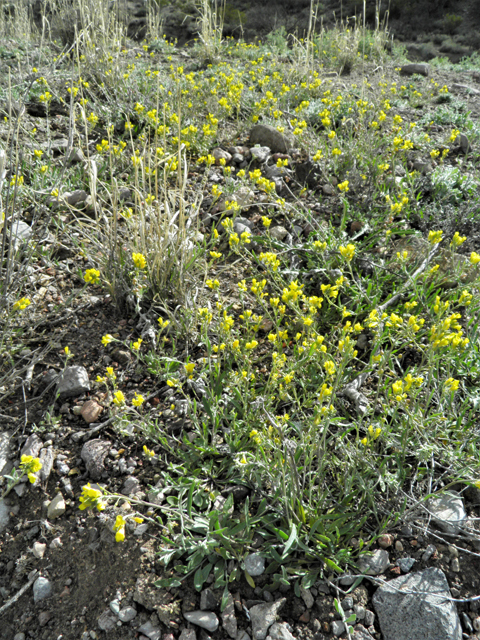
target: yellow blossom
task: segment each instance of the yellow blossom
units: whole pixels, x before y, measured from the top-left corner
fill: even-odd
[[[103,346],[107,346],[110,342],[114,341],[115,339],[112,335],[108,334],[107,334],[103,336],[101,340]]]
[[[132,259],[136,268],[140,269],[144,269],[146,265],[146,259],[144,255],[140,253],[133,253],[132,255]]]
[[[114,394],[114,396],[113,403],[118,406],[119,406],[125,403],[125,397],[122,391],[116,391]]]
[[[135,391],[135,396],[132,400],[132,405],[136,407],[140,407],[144,402],[145,401],[144,397],[136,392]]]
[[[96,269],[89,269],[85,272],[84,279],[87,284],[97,284],[100,278],[100,272]]]

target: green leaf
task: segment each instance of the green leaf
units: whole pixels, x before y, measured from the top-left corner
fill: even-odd
[[[295,524],[292,524],[292,527],[290,535],[285,545],[285,547],[282,556],[283,559],[286,559],[290,550],[292,546],[297,540],[297,528]]]
[[[294,589],[295,595],[299,598],[301,597],[300,584],[299,580],[296,580],[294,585]]]
[[[179,587],[182,585],[181,581],[176,578],[169,578],[167,579],[160,579],[156,581],[154,583],[156,587],[163,588],[168,588]]]
[[[305,574],[302,579],[301,583],[302,585],[305,589],[309,589],[314,585],[318,578],[319,572],[319,570],[315,570],[317,571],[312,571]]]
[[[246,569],[244,572],[248,585],[249,584],[254,590],[255,588],[255,583],[253,579],[247,571]]]
[[[342,569],[334,562],[330,559],[328,558],[324,558],[324,561],[327,566],[334,571],[335,571],[338,573],[342,573]]]
[[[288,534],[280,529],[276,528],[277,527],[272,527],[273,530],[281,540],[286,541],[290,538],[289,537]]]
[[[230,595],[228,589],[228,588],[226,584],[223,592],[221,601],[220,610],[223,613],[224,610],[227,605],[229,596]]]

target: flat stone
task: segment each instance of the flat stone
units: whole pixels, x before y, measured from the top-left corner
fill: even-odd
[[[1,500],[0,498],[0,534],[8,525],[10,520],[9,513],[9,509],[2,498]]]
[[[51,583],[47,578],[43,577],[38,577],[35,581],[33,585],[33,594],[35,603],[48,598],[52,595],[52,587]]]
[[[265,640],[269,629],[275,621],[278,613],[286,603],[286,598],[283,598],[275,602],[255,605],[249,611],[251,619],[253,635],[254,640]]]
[[[214,632],[218,629],[219,621],[217,617],[213,612],[203,611],[198,610],[196,611],[186,612],[183,614],[186,620],[210,632]]]
[[[124,623],[129,622],[135,618],[137,614],[137,612],[135,608],[129,606],[119,611],[118,616],[119,620]]]
[[[10,473],[13,465],[9,459],[8,456],[10,452],[11,434],[7,431],[3,432],[0,432],[0,477]]]
[[[32,434],[32,435],[28,437],[20,453],[20,457],[24,455],[31,456],[35,458],[38,457],[40,451],[43,446],[43,442],[36,434]]]
[[[99,480],[104,470],[105,470],[104,463],[105,458],[111,446],[110,442],[99,439],[95,439],[87,442],[84,445],[81,452],[81,458],[85,463],[90,477],[94,480]]]
[[[69,195],[66,199],[67,203],[72,206],[76,206],[83,203],[87,200],[88,195],[86,191],[82,190],[76,190],[70,194]]]
[[[305,589],[304,587],[300,587],[300,593],[301,597],[304,602],[307,609],[311,609],[313,607],[314,603],[314,598],[309,589]]]
[[[244,561],[245,565],[245,569],[251,577],[255,577],[259,576],[263,574],[265,570],[265,558],[257,553],[251,553],[246,556]]]
[[[162,635],[162,631],[158,627],[154,627],[154,626],[149,620],[143,624],[137,629],[138,632],[143,634],[151,640],[161,640]]]
[[[457,534],[460,530],[467,516],[462,498],[456,492],[450,491],[429,500],[428,504],[428,508],[432,515],[435,523],[445,532],[451,534]]]
[[[97,624],[100,629],[104,631],[111,631],[116,628],[117,624],[117,619],[109,610],[105,610],[100,616],[97,620]]]
[[[80,414],[85,421],[89,424],[96,421],[103,412],[103,407],[97,402],[93,400],[87,400],[83,405],[81,409]]]
[[[280,132],[274,126],[263,124],[257,124],[251,129],[249,138],[251,145],[255,146],[256,145],[269,147],[273,153],[287,153],[289,149],[293,146],[292,138]]]
[[[400,558],[397,562],[398,565],[403,573],[408,573],[416,562],[415,558],[407,557],[405,558]]]
[[[352,638],[352,640],[374,640],[373,636],[371,635],[363,625],[359,624],[354,627],[354,632]]]
[[[368,575],[376,576],[384,572],[390,564],[389,555],[384,549],[378,549],[370,556],[362,556],[359,562],[360,571]]]
[[[31,237],[33,232],[31,227],[26,223],[22,221],[18,220],[13,223],[13,229],[12,234],[13,246],[17,249],[24,243],[28,241]]]
[[[390,581],[379,588],[373,596],[373,604],[378,617],[383,640],[437,640],[441,639],[456,640],[462,640],[462,628],[455,604],[449,600],[450,596],[450,590],[444,572],[437,568],[430,568],[423,571],[408,574]]]
[[[57,494],[50,504],[49,503],[47,514],[49,519],[55,519],[59,517],[64,514],[66,510],[66,506],[65,501],[61,493],[57,493]]]
[[[90,386],[88,373],[85,367],[77,365],[66,367],[64,373],[59,378],[58,387],[57,391],[61,398],[80,396],[90,390]]]
[[[236,638],[238,630],[237,622],[235,614],[235,610],[234,601],[232,595],[229,593],[227,597],[227,602],[223,612],[221,616],[222,618],[222,625],[224,629],[228,634],[232,638]]]
[[[295,638],[288,629],[286,623],[275,623],[270,627],[269,634],[266,640],[295,640]]]
[[[417,74],[427,76],[429,75],[430,66],[425,63],[412,63],[410,64],[406,64],[401,67],[400,72],[403,75],[412,75]]]
[[[225,160],[225,164],[229,164],[230,163],[232,159],[232,155],[226,151],[220,148],[216,148],[212,150],[211,154],[215,159],[215,164],[219,165],[220,164],[220,160]]]

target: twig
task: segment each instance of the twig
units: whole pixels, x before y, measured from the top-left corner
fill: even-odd
[[[27,583],[11,598],[0,608],[0,616],[11,606],[18,601],[21,596],[27,591],[36,579],[38,575],[38,570],[34,570],[33,574],[30,577]]]

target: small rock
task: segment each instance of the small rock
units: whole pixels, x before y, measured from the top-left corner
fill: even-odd
[[[386,570],[390,563],[389,556],[387,552],[383,549],[379,549],[374,552],[372,556],[362,556],[359,562],[360,571],[369,575],[375,576],[380,574]]]
[[[338,637],[339,636],[345,631],[345,626],[343,622],[341,621],[335,620],[330,623],[331,631],[334,635]]]
[[[459,559],[456,557],[454,557],[451,562],[451,570],[456,573],[460,572],[460,568]]]
[[[267,603],[253,606],[250,610],[250,614],[254,640],[265,640],[269,628],[275,621],[278,613],[286,603],[286,598],[283,598],[273,603]]]
[[[473,620],[472,625],[475,631],[480,631],[480,617],[475,617]]]
[[[408,573],[411,569],[415,563],[415,558],[407,557],[405,558],[400,558],[397,562],[398,565],[403,573]],[[369,626],[371,625],[366,625]]]
[[[41,543],[37,541],[33,544],[33,554],[36,558],[41,559],[42,559],[45,553],[47,545],[45,543]]]
[[[10,472],[12,465],[9,459],[10,448],[11,440],[11,436],[10,432],[4,431],[6,432],[0,432],[0,477]]]
[[[216,148],[212,150],[211,154],[215,159],[215,164],[219,165],[220,164],[220,160],[225,160],[225,164],[229,164],[231,162],[232,158],[231,154],[224,150],[220,148]]]
[[[309,589],[305,589],[304,587],[300,587],[300,593],[301,597],[303,600],[307,609],[311,609],[313,606],[314,602],[314,598]]]
[[[121,493],[128,496],[137,493],[140,489],[140,482],[135,476],[130,476],[126,478],[122,488]]]
[[[384,534],[378,537],[378,544],[382,549],[386,549],[393,545],[394,539],[393,535],[389,534]]]
[[[51,613],[48,611],[41,611],[38,617],[39,625],[40,627],[44,627],[49,621],[51,617]]]
[[[465,134],[461,133],[457,136],[456,143],[460,145],[460,148],[463,154],[466,155],[472,150],[472,147],[467,136]]]
[[[102,474],[105,469],[104,464],[104,460],[110,448],[110,442],[99,439],[94,439],[85,443],[81,451],[81,459],[85,462],[88,473],[93,480],[99,480]]]
[[[227,597],[227,603],[221,617],[222,617],[222,625],[225,630],[231,638],[236,638],[238,629],[237,626],[237,619],[236,621],[234,602],[232,595],[229,593]]]
[[[137,525],[134,531],[134,535],[137,536],[141,536],[145,534],[147,532],[148,528],[148,523],[144,523]]]
[[[137,613],[136,609],[130,606],[129,606],[119,611],[118,616],[118,617],[120,621],[125,623],[129,622],[135,618],[137,614]]]
[[[402,541],[396,541],[395,544],[395,550],[398,552],[403,552],[404,548],[402,543],[400,542]]]
[[[13,639],[14,640],[25,640],[25,634],[22,632],[20,632],[16,634],[15,635]]]
[[[200,597],[200,608],[202,611],[209,610],[213,610],[217,608],[218,604],[217,600],[212,590],[207,588],[207,589],[202,590]]]
[[[266,640],[295,640],[295,638],[292,634],[287,627],[286,623],[275,623],[270,627],[269,634]]]
[[[33,594],[35,603],[48,598],[52,595],[52,586],[50,582],[47,578],[43,577],[38,577],[35,581],[33,585]]]
[[[73,148],[70,152],[67,157],[67,163],[72,164],[76,164],[84,161],[85,157],[83,152],[81,148]]]
[[[473,633],[474,629],[473,628],[472,622],[470,618],[466,612],[462,612],[461,615],[463,626],[468,633]]]
[[[56,537],[50,542],[49,547],[51,549],[55,549],[59,548],[63,546],[63,544],[60,537]]]
[[[266,146],[256,146],[251,148],[251,152],[252,158],[258,162],[258,163],[262,164],[266,163],[271,153],[270,147]]]
[[[21,450],[20,455],[21,456],[25,455],[34,457],[38,457],[40,451],[43,446],[43,442],[40,439],[36,434],[32,434],[32,435],[28,437],[24,445]]]
[[[195,630],[191,629],[183,629],[179,637],[179,640],[196,640],[196,635]]]
[[[463,500],[460,495],[455,492],[451,491],[443,494],[438,497],[429,500],[428,507],[433,516],[435,523],[445,532],[451,534],[457,534],[459,531],[467,516],[464,505]]]
[[[371,611],[367,609],[365,613],[364,623],[366,627],[369,627],[373,625],[375,620],[375,614]]]
[[[120,611],[120,603],[118,599],[114,599],[116,600],[112,600],[109,604],[110,609],[114,615],[118,615]]]
[[[354,602],[352,596],[348,596],[341,601],[341,605],[344,611],[351,610],[354,606]]]
[[[104,631],[111,631],[116,628],[117,624],[117,619],[109,610],[105,610],[97,620],[97,624],[100,629]]]
[[[213,612],[203,611],[193,611],[189,612],[185,612],[184,617],[190,622],[205,629],[210,632],[214,632],[218,629],[219,621],[217,617]]]
[[[433,544],[429,544],[431,545],[428,545],[423,554],[421,559],[425,562],[429,560],[432,555],[436,552],[436,548]]]
[[[417,74],[421,75],[428,76],[430,67],[427,63],[412,63],[410,64],[406,64],[401,67],[400,72],[403,75],[412,75]]]
[[[259,576],[263,574],[265,570],[265,558],[259,554],[255,553],[251,553],[245,557],[245,569],[251,577],[255,577]]]
[[[77,190],[73,192],[66,198],[68,204],[72,206],[76,206],[85,202],[88,196],[88,194],[83,190]]]
[[[334,187],[330,184],[327,183],[322,186],[322,190],[324,194],[330,196],[334,195],[335,191]]]
[[[366,610],[364,606],[359,604],[355,604],[353,608],[354,612],[356,616],[356,620],[363,621],[365,618]]]
[[[143,634],[151,640],[160,640],[162,636],[161,630],[153,625],[149,620],[143,624],[137,629],[138,632]]]
[[[67,367],[64,372],[59,378],[57,391],[60,397],[62,398],[78,396],[83,394],[90,390],[90,384],[87,370],[82,366],[76,365]]]
[[[64,514],[66,510],[66,506],[65,501],[61,493],[57,493],[54,499],[49,503],[47,514],[49,519],[55,519],[59,517]]]
[[[270,125],[258,124],[251,129],[249,138],[251,145],[268,146],[273,153],[287,153],[288,151],[293,145],[292,139],[288,136],[280,132],[274,127]]]
[[[20,483],[15,486],[13,490],[14,490],[16,494],[20,497],[22,497],[26,490],[27,484],[25,483]]]
[[[278,241],[282,241],[288,234],[288,232],[283,226],[279,225],[278,226],[272,227],[270,230],[270,234],[273,239]]]
[[[96,421],[103,412],[103,408],[100,404],[93,400],[89,400],[83,404],[80,413],[84,420],[89,424]]]
[[[38,475],[37,480],[34,484],[35,485],[41,482],[44,487],[49,477],[53,467],[54,457],[54,453],[53,449],[50,445],[48,448],[44,448],[41,450],[39,458],[42,465]]]

